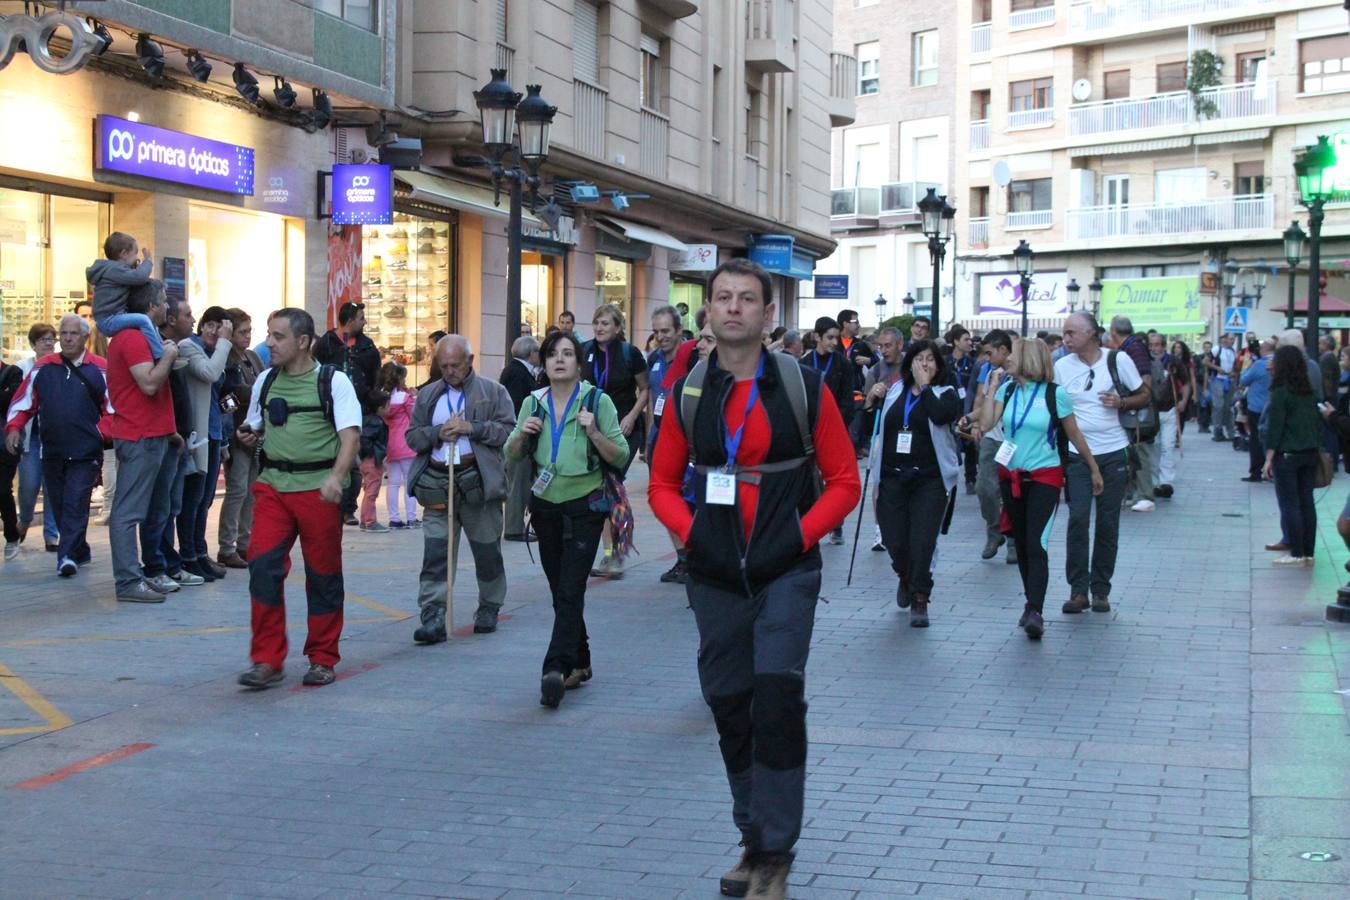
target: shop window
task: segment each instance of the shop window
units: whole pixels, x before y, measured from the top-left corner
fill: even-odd
[[[376,15],[378,6],[377,0],[314,0],[314,8],[318,11],[331,15],[370,31],[378,32],[378,23]]]
[[[397,361],[409,367],[409,384],[419,384],[428,377],[431,352],[428,336],[436,330],[452,330],[450,298],[452,279],[451,226],[449,222],[396,212],[390,225],[365,227],[362,237],[363,276],[363,299],[366,304],[367,332],[386,361]]]
[[[912,34],[912,85],[917,86],[929,86],[938,84],[938,64],[939,32],[935,29]]]
[[[272,311],[288,306],[304,306],[303,295],[294,298],[294,303],[288,302],[286,218],[278,216],[195,203],[189,207],[189,232],[187,270],[187,298],[198,317],[208,306],[237,307],[247,312],[254,323],[264,324]],[[260,339],[263,328],[257,327]]]
[[[1299,41],[1299,54],[1300,91],[1304,93],[1316,93],[1350,89],[1350,34],[1339,34]]]
[[[1187,66],[1185,61],[1158,64],[1156,68],[1156,88],[1155,93],[1170,93],[1186,90]]]
[[[878,41],[855,44],[855,55],[858,61],[858,80],[857,95],[869,95],[879,93],[879,75],[880,49]]]
[[[561,259],[555,256],[526,250],[522,255],[521,328],[528,326],[532,335],[541,341],[554,319],[555,284],[561,284]]]
[[[633,263],[626,260],[595,253],[595,264],[596,307],[606,304],[614,304],[622,311],[631,331],[632,322],[631,313],[631,289],[633,274]]]
[[[677,279],[673,276],[669,286],[669,303],[680,312],[682,329],[696,335],[696,317],[698,310],[704,305],[705,287],[702,283]]]

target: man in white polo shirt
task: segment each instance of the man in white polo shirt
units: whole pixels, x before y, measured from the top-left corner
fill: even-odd
[[[1090,606],[1094,612],[1110,611],[1109,598],[1117,553],[1121,506],[1128,479],[1127,454],[1130,442],[1119,420],[1120,409],[1138,409],[1150,403],[1149,392],[1128,353],[1114,353],[1119,390],[1114,386],[1109,363],[1111,352],[1102,349],[1100,326],[1091,314],[1079,311],[1067,317],[1061,333],[1069,353],[1055,363],[1055,382],[1071,396],[1075,418],[1101,473],[1105,488],[1099,496],[1093,496],[1090,470],[1071,445],[1065,488],[1070,514],[1068,524],[1066,574],[1072,595],[1062,608],[1063,613],[1081,613]],[[1095,533],[1089,556],[1089,531],[1094,501],[1096,506]]]

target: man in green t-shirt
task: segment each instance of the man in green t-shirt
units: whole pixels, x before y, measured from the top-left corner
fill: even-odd
[[[313,356],[315,329],[312,317],[301,309],[285,308],[269,316],[267,341],[272,368],[256,379],[246,420],[235,435],[245,448],[255,448],[262,437],[260,473],[254,487],[254,529],[248,552],[252,613],[251,667],[239,677],[239,683],[253,689],[264,689],[280,681],[288,648],[283,587],[290,568],[290,553],[298,536],[305,561],[309,633],[304,650],[311,664],[302,682],[309,686],[332,684],[343,620],[344,585],[341,564],[341,519],[339,503],[360,442],[361,410],[351,381],[340,371],[332,371],[330,390],[324,390],[325,374]]]

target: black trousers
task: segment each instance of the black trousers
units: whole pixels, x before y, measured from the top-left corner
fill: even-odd
[[[932,575],[933,561],[947,502],[947,492],[940,475],[906,478],[883,469],[880,480],[876,508],[883,541],[890,555],[893,569],[913,594],[931,594],[934,584]]]
[[[1011,483],[1000,481],[1004,507],[1011,519],[1012,535],[1017,551],[1017,561],[1026,597],[1026,607],[1042,613],[1048,584],[1048,541],[1059,499],[1059,488],[1027,480],[1021,485],[1020,498],[1014,498]]]
[[[102,466],[102,455],[96,459],[88,460],[43,459],[43,468],[47,502],[53,505],[60,534],[58,560],[70,559],[79,564],[87,563],[92,555],[86,538],[92,491],[98,482]]]
[[[14,486],[18,463],[17,459],[0,450],[0,519],[3,523],[3,536],[7,542],[15,542],[19,540],[19,531]]]
[[[557,671],[567,675],[573,669],[591,667],[591,658],[587,631],[584,620],[584,600],[587,581],[603,527],[608,518],[606,514],[591,511],[586,497],[555,504],[532,495],[530,503],[532,529],[537,536],[540,559],[550,587],[555,618],[551,638],[542,667],[543,672]]]
[[[1274,484],[1284,532],[1289,542],[1289,556],[1309,558],[1313,556],[1316,540],[1317,518],[1313,492],[1315,476],[1319,461],[1317,450],[1277,453],[1274,466]]]

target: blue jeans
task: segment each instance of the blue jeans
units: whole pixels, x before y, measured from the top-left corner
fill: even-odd
[[[42,443],[38,432],[35,427],[31,435],[27,451],[22,455],[18,470],[19,490],[18,494],[19,520],[21,526],[28,526],[33,521],[38,491],[43,485]],[[57,543],[59,535],[55,507],[44,490],[43,535],[46,543]]]
[[[206,540],[207,517],[215,495],[220,468],[220,441],[212,439],[208,441],[207,470],[188,476],[184,483],[182,511],[178,517],[178,531],[179,551],[183,559],[189,561],[210,558]]]
[[[1277,453],[1274,468],[1275,489],[1284,533],[1288,537],[1289,555],[1296,557],[1312,557],[1314,553],[1317,520],[1313,494],[1318,455],[1316,450]]]
[[[147,315],[135,313],[117,313],[97,320],[96,324],[101,334],[110,340],[117,332],[134,328],[139,329],[148,342],[153,358],[157,360],[163,355],[163,347],[162,338]]]

